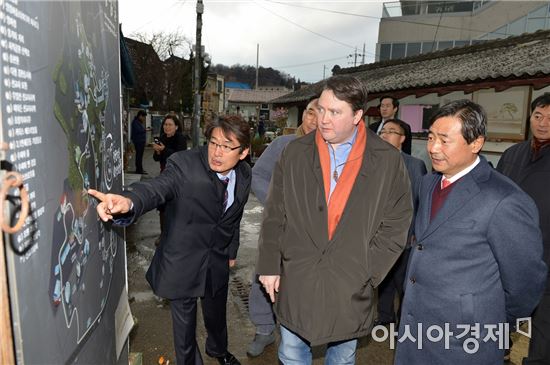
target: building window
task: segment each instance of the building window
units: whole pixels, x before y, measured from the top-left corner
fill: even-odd
[[[455,41],[454,43],[454,47],[459,47],[466,46],[470,44],[470,41]]]
[[[454,47],[453,46],[453,41],[439,41],[438,44],[438,50],[442,50],[446,49]]]
[[[382,61],[389,60],[391,56],[391,44],[381,44],[380,47],[380,61]]]
[[[392,59],[398,59],[403,58],[405,57],[405,53],[406,43],[394,43],[392,46],[391,60]]]
[[[422,53],[426,53],[431,52],[435,50],[434,46],[434,42],[423,42],[422,45]]]
[[[407,57],[419,55],[421,52],[421,43],[417,42],[419,43],[408,43],[407,46]]]
[[[269,109],[269,108],[268,104],[261,104],[261,109]]]
[[[223,91],[223,84],[222,80],[217,80],[217,92],[221,94]]]

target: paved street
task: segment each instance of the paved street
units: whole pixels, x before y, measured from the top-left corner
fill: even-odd
[[[170,360],[170,364],[175,364],[169,304],[154,296],[144,277],[146,271],[155,249],[154,242],[160,234],[158,212],[152,211],[145,215],[134,225],[127,230],[128,275],[129,293],[132,313],[137,319],[137,325],[130,336],[130,352],[142,352],[144,364],[157,364],[160,356]],[[236,266],[232,271],[230,281],[230,291],[228,301],[229,350],[244,364],[258,365],[277,364],[276,346],[271,345],[263,356],[253,359],[247,358],[246,353],[247,344],[254,337],[254,328],[247,316],[247,295],[257,253],[257,241],[263,209],[252,193],[247,204],[241,226],[241,243]],[[357,365],[392,365],[393,354],[388,342],[378,343],[368,337],[360,340],[357,359]],[[521,365],[520,359],[527,351],[527,338],[514,336],[515,340],[511,364]],[[205,332],[201,317],[199,317],[197,331],[199,344],[205,365],[214,365],[218,363],[204,354]],[[152,159],[152,149],[146,149],[144,159],[144,167],[149,173],[143,180],[153,177],[158,174],[159,166]],[[323,364],[323,357],[315,355],[314,365]],[[135,168],[131,159],[130,170]],[[319,348],[314,353],[319,353]]]

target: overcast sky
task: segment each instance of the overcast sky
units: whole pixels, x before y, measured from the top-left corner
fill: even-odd
[[[347,57],[355,52],[362,53],[363,44],[366,43],[365,63],[373,62],[377,39],[379,19],[382,13],[382,1],[306,1],[264,0],[230,1],[226,0],[204,0],[203,29],[202,42],[212,59],[212,63],[228,65],[239,64],[256,65],[256,44],[260,45],[259,62],[262,67],[272,67],[307,82],[315,82],[323,79],[323,66],[326,65],[326,76],[330,76],[330,70],[336,64],[345,67],[352,66],[354,57]],[[196,0],[119,0],[119,15],[124,35],[129,36],[136,32],[149,33],[162,31],[171,32],[180,31],[195,44],[196,10]],[[357,59],[359,65],[361,60],[360,55]]]

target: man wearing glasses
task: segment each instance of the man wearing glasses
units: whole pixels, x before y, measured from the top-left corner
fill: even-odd
[[[545,93],[534,100],[531,105],[530,128],[533,137],[527,141],[515,145],[506,150],[502,156],[497,166],[497,170],[510,178],[522,188],[534,201],[538,208],[544,247],[544,257],[546,264],[550,268],[550,196],[547,185],[550,180],[550,93]],[[550,364],[550,308],[550,281],[547,276],[545,292],[534,313],[532,321],[533,328],[528,357],[523,360],[524,365]]]
[[[386,325],[390,323],[395,323],[396,317],[394,306],[394,299],[396,291],[399,295],[400,303],[403,296],[403,286],[409,254],[410,252],[411,242],[414,238],[414,219],[415,215],[413,213],[413,221],[409,230],[406,249],[400,257],[390,272],[378,288],[378,317],[374,324],[379,325]],[[410,135],[410,126],[405,122],[399,119],[389,119],[385,123],[379,134],[382,139],[389,143],[400,151]],[[421,179],[427,172],[426,166],[423,161],[405,153],[401,153],[404,162],[410,179],[413,198],[413,205],[416,209],[418,197],[417,187]],[[397,312],[399,318],[399,308]]]
[[[165,170],[157,177],[144,183],[133,184],[120,195],[103,193],[93,190],[87,192],[99,200],[96,211],[103,221],[113,220],[116,225],[129,225],[146,212],[164,204],[166,208],[166,229],[162,232],[160,244],[156,251],[146,277],[156,295],[170,300],[177,364],[199,365],[203,363],[195,336],[197,299],[201,299],[202,311],[207,332],[206,353],[221,364],[233,365],[241,363],[228,351],[226,308],[228,290],[229,268],[234,267],[239,243],[239,226],[250,191],[251,169],[243,160],[249,152],[250,140],[249,126],[238,116],[215,118],[206,129],[207,145],[185,151],[175,152],[168,160]]]

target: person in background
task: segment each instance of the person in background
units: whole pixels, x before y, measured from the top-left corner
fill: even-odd
[[[413,217],[409,231],[406,248],[394,266],[381,284],[378,289],[378,317],[375,323],[377,325],[385,325],[396,322],[396,311],[399,319],[400,309],[394,310],[395,293],[398,293],[400,306],[403,296],[403,286],[408,259],[410,251],[411,243],[414,239],[414,231],[415,213]],[[405,122],[399,119],[390,119],[385,121],[384,125],[379,134],[382,139],[389,143],[400,151],[405,143],[409,134],[410,137],[410,126]],[[402,157],[406,166],[411,183],[412,196],[415,212],[418,205],[418,193],[417,189],[421,179],[428,172],[423,161],[408,154],[402,153]]]
[[[314,96],[308,103],[302,115],[302,123],[297,129],[294,135],[285,135],[278,137],[269,145],[256,162],[252,170],[252,182],[251,189],[262,205],[264,206],[273,170],[283,150],[289,142],[297,138],[305,135],[315,130],[317,126],[317,105],[318,97]],[[260,355],[264,352],[265,347],[275,342],[275,334],[276,322],[272,307],[271,301],[262,288],[257,275],[254,275],[249,296],[249,318],[256,327],[255,337],[248,347],[247,352],[248,356],[255,357]]]
[[[536,205],[531,198],[509,179],[491,168],[484,157],[479,155],[485,141],[487,130],[487,117],[481,106],[469,100],[456,100],[441,107],[432,118],[427,145],[433,168],[437,172],[422,177],[419,188],[419,205],[415,222],[415,240],[412,244],[406,275],[406,284],[399,325],[399,336],[412,336],[396,345],[395,365],[465,364],[502,365],[507,333],[505,325],[523,317],[529,316],[541,298],[547,276],[547,268],[542,258],[542,239]],[[448,334],[436,341],[427,341],[426,330],[436,327]],[[419,339],[424,338],[422,346],[410,338]],[[495,331],[500,331],[501,342],[495,335]]]
[[[239,228],[245,205],[249,196],[251,177],[250,166],[242,161],[249,152],[250,142],[249,126],[240,118],[228,116],[213,119],[206,129],[207,146],[202,146],[172,154],[168,159],[165,170],[158,176],[145,182],[134,183],[120,195],[103,193],[93,190],[87,192],[100,201],[97,207],[98,216],[104,221],[113,220],[116,225],[126,226],[134,222],[145,213],[161,205],[166,205],[166,227],[146,275],[147,280],[156,295],[169,300],[173,323],[174,345],[178,364],[203,365],[196,338],[197,302],[200,297],[204,322],[207,333],[205,349],[208,356],[215,358],[220,365],[239,365],[240,363],[228,350],[227,322],[226,317],[229,271],[235,265],[239,241]]]
[[[146,125],[145,127],[146,117],[147,113],[143,110],[139,110],[136,116],[133,120],[131,126],[131,140],[134,145],[136,154],[135,157],[135,165],[137,174],[147,174],[143,168],[143,157],[146,141]]]
[[[378,107],[381,116],[381,120],[370,125],[369,126],[370,129],[378,134],[379,134],[387,120],[396,118],[399,108],[399,100],[389,95],[384,95],[379,99],[380,101]],[[409,155],[411,154],[412,146],[412,136],[410,126],[406,132],[406,139],[401,149],[401,151]]]
[[[181,125],[177,116],[169,114],[164,117],[161,127],[162,131],[157,144],[156,140],[153,146],[154,151],[153,156],[154,160],[159,162],[161,172],[164,170],[167,160],[173,153],[187,149],[187,143],[185,138],[181,131]]]
[[[544,259],[547,265],[550,266],[550,194],[546,188],[550,180],[550,93],[546,93],[536,98],[531,104],[530,127],[532,136],[529,140],[515,145],[506,150],[500,159],[496,169],[510,178],[532,198],[537,206],[539,213],[544,246]],[[523,365],[543,365],[550,364],[550,275],[546,279],[546,286],[544,294],[535,311],[532,320],[532,336],[530,341],[528,357],[523,359]]]
[[[325,363],[333,365],[354,364],[358,338],[370,333],[374,319],[375,302],[374,290],[389,271],[403,250],[412,215],[412,202],[409,178],[399,152],[366,128],[362,120],[367,98],[366,88],[360,80],[350,75],[337,75],[326,80],[318,102],[318,124],[316,132],[290,142],[284,150],[274,169],[265,206],[259,241],[259,256],[256,268],[261,282],[273,303],[281,333],[279,359],[284,364],[312,364],[311,347],[326,344]]]

